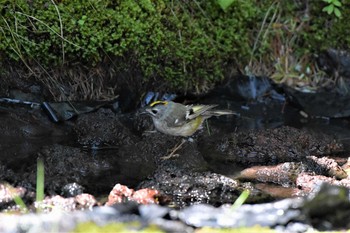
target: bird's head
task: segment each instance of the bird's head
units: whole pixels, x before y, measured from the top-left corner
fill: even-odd
[[[167,106],[170,103],[167,101],[154,101],[156,102],[152,102],[148,107],[146,107],[142,113],[142,114],[146,114],[151,116],[153,118],[157,119],[161,118],[166,110]]]

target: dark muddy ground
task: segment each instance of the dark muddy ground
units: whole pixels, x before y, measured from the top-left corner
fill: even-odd
[[[53,123],[42,109],[34,109],[22,105],[2,104],[0,108],[1,154],[0,160],[1,180],[17,188],[29,207],[35,200],[36,168],[38,159],[43,159],[45,171],[45,192],[48,197],[58,195],[71,198],[83,193],[88,193],[97,198],[98,202],[91,196],[85,196],[74,199],[64,199],[66,204],[84,208],[103,204],[114,185],[119,183],[135,189],[157,189],[157,200],[161,205],[181,208],[196,204],[208,204],[218,207],[224,204],[232,204],[245,189],[251,191],[246,203],[267,203],[285,198],[307,196],[320,186],[320,181],[350,188],[350,180],[347,175],[350,137],[349,122],[346,118],[335,120],[304,118],[298,114],[298,110],[280,101],[265,102],[223,102],[222,107],[228,107],[241,113],[241,117],[233,116],[209,119],[204,128],[180,147],[172,158],[164,160],[163,157],[173,152],[174,148],[182,142],[182,138],[169,136],[154,131],[151,120],[135,111],[128,113],[117,113],[110,108],[104,107],[59,123]],[[2,200],[0,207],[3,211],[16,208],[11,198]],[[51,204],[63,202],[56,196],[55,200],[46,201]]]

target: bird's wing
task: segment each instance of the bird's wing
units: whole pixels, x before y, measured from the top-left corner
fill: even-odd
[[[186,108],[187,106],[186,116],[186,120],[190,120],[195,118],[207,111],[217,106],[218,105],[187,105]]]

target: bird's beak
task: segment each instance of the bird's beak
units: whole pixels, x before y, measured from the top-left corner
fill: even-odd
[[[141,115],[150,114],[151,109],[148,107],[146,107],[141,109],[140,108],[139,113]]]

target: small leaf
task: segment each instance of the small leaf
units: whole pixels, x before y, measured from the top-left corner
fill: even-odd
[[[327,12],[329,14],[333,13],[334,11],[334,5],[329,5]]]
[[[81,19],[79,21],[78,19],[78,23],[81,27],[85,22],[85,21]]]
[[[84,25],[85,21],[87,18],[86,14],[85,16],[84,14],[80,20],[78,20],[78,24],[81,26]]]
[[[223,10],[226,11],[227,9],[235,0],[218,0],[218,3]]]
[[[325,7],[321,10],[328,13],[329,14],[331,14],[334,10],[334,5],[329,5]]]
[[[334,14],[339,18],[341,18],[341,13],[339,9],[338,8],[334,8]]]
[[[336,0],[334,0],[332,3],[334,6],[341,7],[342,5],[342,3],[340,1]]]

